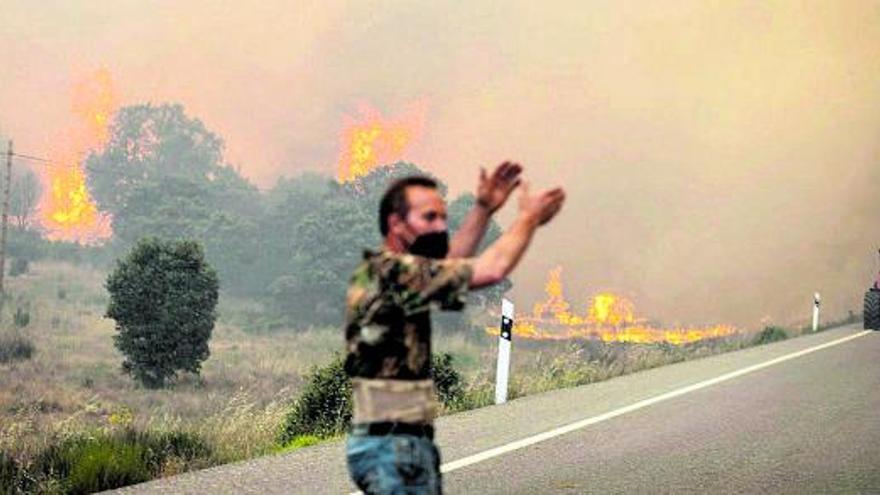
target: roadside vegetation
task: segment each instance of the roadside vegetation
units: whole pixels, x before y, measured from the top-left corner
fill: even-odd
[[[31,340],[20,330],[5,330],[0,333],[0,364],[30,359],[33,354],[35,349]]]

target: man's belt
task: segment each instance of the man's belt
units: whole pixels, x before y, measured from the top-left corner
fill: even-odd
[[[434,429],[432,425],[394,422],[376,422],[372,423],[353,424],[351,428],[351,435],[360,436],[382,436],[396,434],[411,435],[421,437],[426,437],[433,440],[434,436]]]

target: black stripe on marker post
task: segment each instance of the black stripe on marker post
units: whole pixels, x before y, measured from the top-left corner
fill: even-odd
[[[512,339],[512,334],[513,320],[505,316],[502,316],[501,328],[500,337],[509,341],[513,340]]]

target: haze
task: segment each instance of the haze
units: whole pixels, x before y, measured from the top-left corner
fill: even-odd
[[[454,194],[473,189],[478,169],[510,158],[522,162],[535,186],[565,185],[569,198],[564,212],[539,237],[514,279],[513,299],[524,311],[541,298],[546,271],[561,264],[568,298],[579,312],[588,294],[613,289],[634,299],[638,314],[668,323],[694,324],[724,322],[750,326],[769,320],[785,323],[809,319],[813,291],[821,291],[828,316],[860,309],[862,293],[876,274],[880,220],[880,2],[665,2],[665,9],[656,2],[297,2],[245,3],[146,1],[87,2],[3,1],[0,37],[0,133],[14,139],[20,151],[41,156],[70,122],[70,88],[77,79],[100,66],[111,72],[123,104],[176,101],[226,140],[228,160],[262,188],[307,170],[335,174],[341,123],[363,101],[391,116],[418,100],[427,106],[424,136],[406,158],[448,181]],[[501,217],[502,225],[510,220],[516,207],[511,203]]]

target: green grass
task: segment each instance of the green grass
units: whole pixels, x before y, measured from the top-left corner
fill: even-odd
[[[287,443],[278,445],[272,452],[276,454],[282,454],[303,448],[315,445],[325,441],[336,437],[323,437],[315,435],[300,435],[295,437]]]
[[[0,485],[12,492],[90,493],[130,485],[159,477],[213,464],[213,453],[204,441],[192,433],[174,432],[140,431],[129,428],[88,431],[65,438],[58,438],[24,463],[5,455],[0,455]]]

